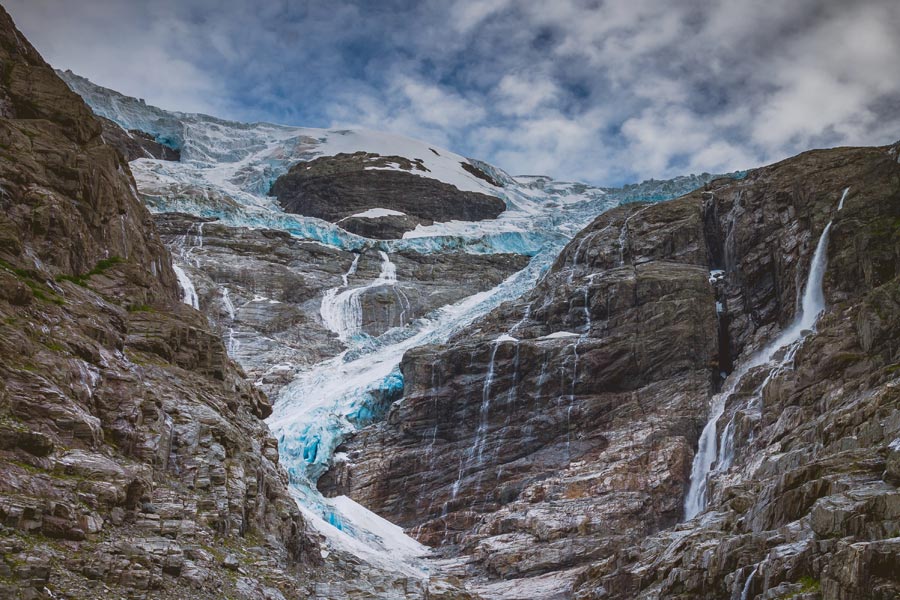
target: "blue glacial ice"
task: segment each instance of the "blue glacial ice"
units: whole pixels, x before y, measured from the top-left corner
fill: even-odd
[[[279,442],[280,454],[301,509],[325,533],[331,532],[347,547],[364,554],[372,547],[411,555],[423,549],[396,528],[345,498],[324,498],[316,488],[316,481],[335,458],[335,449],[348,434],[382,418],[391,403],[402,400],[403,380],[398,367],[404,352],[419,345],[442,342],[502,302],[515,299],[533,287],[568,241],[603,211],[625,202],[666,200],[681,195],[716,177],[706,174],[616,188],[601,188],[539,176],[513,177],[494,166],[400,136],[363,130],[324,130],[259,123],[237,123],[203,115],[165,111],[94,85],[67,72],[63,77],[97,113],[128,129],[139,129],[182,151],[179,163],[142,158],[130,164],[141,195],[151,211],[187,213],[234,227],[263,228],[285,231],[297,237],[346,250],[370,249],[381,252],[387,266],[391,254],[402,252],[513,253],[531,257],[529,265],[494,288],[443,307],[376,338],[356,334],[353,325],[360,309],[352,288],[330,290],[323,299],[322,322],[340,334],[347,350],[300,372],[274,399],[274,412],[267,422]],[[360,150],[423,160],[430,176],[462,189],[496,195],[505,201],[507,210],[495,221],[439,223],[416,229],[398,240],[373,240],[354,235],[327,221],[285,213],[267,193],[273,181],[297,162],[321,156]],[[488,174],[498,187],[461,167],[466,161]],[[391,283],[391,271],[383,269],[380,278],[361,287]]]

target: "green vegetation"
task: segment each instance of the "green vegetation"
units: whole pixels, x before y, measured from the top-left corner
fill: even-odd
[[[45,302],[51,302],[58,305],[64,305],[64,299],[54,293],[45,285],[35,279],[29,271],[15,267],[0,258],[0,267],[12,273],[18,278],[22,280],[31,290],[34,297]]]
[[[134,313],[137,312],[155,312],[155,310],[152,306],[145,304],[132,304],[127,307],[128,312]]]
[[[78,275],[62,275],[57,277],[57,281],[68,281],[83,287],[87,287],[87,282],[92,276],[101,274],[118,264],[125,262],[121,257],[114,256],[109,258],[100,260],[95,267],[86,273]]]
[[[801,588],[800,593],[806,593],[810,592],[819,591],[821,587],[820,581],[809,576],[805,576],[800,579]]]
[[[55,342],[48,342],[43,344],[49,349],[55,352],[65,352],[67,348]]]
[[[26,270],[14,267],[9,263],[1,259],[0,260],[0,266],[6,270],[11,272],[19,278],[24,279],[31,279],[30,273]]]
[[[799,590],[795,591],[779,596],[779,600],[789,600],[801,595],[802,594],[819,592],[821,588],[821,583],[820,581],[809,576],[803,576],[797,583],[801,586]]]

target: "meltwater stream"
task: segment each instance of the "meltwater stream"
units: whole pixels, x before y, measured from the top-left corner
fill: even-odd
[[[333,452],[345,435],[380,418],[387,404],[402,396],[403,382],[398,366],[404,352],[418,345],[441,342],[502,302],[516,298],[532,287],[567,242],[602,212],[624,202],[669,200],[699,187],[716,176],[690,176],[615,189],[605,189],[538,176],[512,177],[494,167],[409,138],[367,130],[324,130],[259,123],[236,123],[202,115],[164,111],[68,74],[67,81],[97,113],[128,129],[139,129],[181,152],[179,162],[142,158],[130,163],[142,199],[152,212],[181,212],[229,227],[283,231],[302,239],[357,254],[340,285],[323,294],[319,314],[325,327],[336,333],[346,348],[343,353],[307,368],[277,394],[269,424],[279,443],[281,461],[290,473],[292,491],[310,526],[318,530],[333,544],[388,570],[421,573],[422,565],[414,558],[426,550],[393,525],[346,498],[322,498],[314,482],[333,460],[342,459]],[[506,210],[496,219],[474,222],[435,223],[406,233],[401,240],[371,240],[346,232],[334,223],[284,212],[268,191],[275,180],[297,162],[358,151],[417,159],[427,170],[410,173],[433,178],[464,191],[490,194],[505,200]],[[390,256],[400,252],[493,254],[512,253],[532,257],[529,266],[495,287],[408,322],[408,305]],[[390,288],[399,297],[399,325],[376,338],[365,335],[361,296],[376,285]],[[188,272],[196,265],[189,254],[202,245],[202,224],[188,248],[188,235],[174,242],[173,252],[179,260],[176,270],[185,301],[197,308],[199,301]],[[235,331],[236,311],[226,287],[218,286],[230,356],[241,360],[240,343]],[[381,270],[376,279],[360,283],[356,268],[362,254],[380,252]],[[476,176],[470,166],[490,174],[488,178]]]
[[[730,375],[729,382],[724,391],[713,398],[709,419],[700,436],[697,452],[693,460],[689,491],[685,500],[685,520],[693,518],[705,508],[707,501],[707,481],[714,468],[719,471],[730,466],[733,450],[733,423],[729,424],[722,436],[721,449],[717,443],[717,423],[724,413],[729,398],[735,391],[744,375],[757,366],[770,363],[770,376],[760,388],[765,386],[772,374],[790,362],[800,342],[808,331],[813,329],[818,318],[825,308],[823,281],[827,263],[827,246],[833,219],[828,222],[817,243],[810,265],[810,270],[804,288],[800,308],[793,323],[774,340],[746,361]],[[838,205],[838,212],[843,208],[844,201],[849,191],[849,187],[844,189]],[[789,348],[783,358],[773,363],[773,359],[783,348]]]
[[[529,265],[490,290],[473,295],[451,305],[442,307],[402,328],[397,328],[366,344],[351,341],[349,349],[304,371],[280,392],[268,423],[279,442],[281,461],[288,469],[293,491],[302,509],[313,522],[326,522],[346,535],[336,541],[351,544],[349,550],[359,553],[366,548],[351,545],[361,541],[370,553],[374,549],[389,553],[398,552],[397,543],[410,552],[410,539],[396,532],[386,538],[384,531],[388,524],[346,498],[324,498],[314,484],[332,461],[335,449],[346,435],[376,418],[378,395],[397,394],[402,391],[403,380],[398,367],[403,354],[411,348],[426,344],[444,342],[454,333],[503,302],[517,297],[530,288],[555,256],[555,252],[551,250],[534,258]],[[409,556],[406,562],[408,568],[415,556]],[[422,554],[427,549],[416,546]],[[328,537],[336,539],[333,530]]]

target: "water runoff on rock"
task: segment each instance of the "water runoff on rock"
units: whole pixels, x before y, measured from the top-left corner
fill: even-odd
[[[667,181],[652,181],[625,189],[604,189],[537,176],[513,177],[489,165],[405,137],[363,130],[329,130],[229,122],[202,115],[168,112],[95,86],[86,80],[64,75],[68,83],[100,114],[127,129],[139,129],[180,150],[180,162],[142,158],[130,163],[141,197],[153,212],[182,212],[228,226],[278,230],[342,250],[358,253],[339,285],[324,292],[319,310],[322,323],[346,345],[342,353],[306,368],[277,394],[269,424],[279,443],[281,461],[289,471],[294,494],[309,523],[334,544],[371,562],[393,557],[391,569],[421,572],[413,557],[425,549],[394,526],[346,498],[323,498],[316,488],[316,481],[334,459],[335,449],[347,434],[380,418],[390,402],[402,401],[403,380],[398,367],[404,352],[416,346],[443,341],[502,302],[515,299],[532,287],[566,243],[603,211],[627,201],[664,201],[695,189],[715,176],[685,177]],[[497,220],[439,223],[411,231],[398,240],[370,240],[347,232],[331,222],[285,213],[268,193],[271,183],[297,162],[337,153],[360,151],[419,159],[427,171],[414,171],[466,190],[494,195],[504,200],[508,208]],[[361,294],[378,286],[393,288],[402,309],[408,307],[391,255],[400,252],[513,253],[532,257],[527,267],[493,288],[411,320],[403,310],[398,325],[376,338],[364,334]],[[196,307],[200,303],[188,273],[192,248],[202,243],[202,230],[175,243],[176,271],[186,302]],[[363,254],[376,252],[381,260],[380,274],[373,280],[359,283],[356,268]],[[229,354],[240,360],[234,333],[234,314],[226,288],[219,291],[229,321]],[[491,182],[462,167],[466,162],[490,173]]]
[[[723,415],[729,399],[739,385],[742,378],[752,369],[762,365],[769,364],[769,375],[748,403],[759,402],[758,395],[773,376],[791,362],[799,344],[808,332],[813,329],[819,316],[825,309],[823,281],[827,263],[827,247],[833,218],[826,226],[819,238],[810,263],[810,269],[804,286],[798,314],[792,324],[760,351],[745,361],[731,374],[724,390],[713,398],[709,418],[700,436],[697,452],[693,461],[689,490],[684,503],[685,519],[691,519],[705,508],[707,501],[707,485],[709,476],[713,473],[727,469],[733,460],[734,445],[733,441],[734,421],[730,421],[722,435],[721,445],[718,443],[717,424]],[[849,188],[845,188],[838,204],[838,211],[842,210]]]

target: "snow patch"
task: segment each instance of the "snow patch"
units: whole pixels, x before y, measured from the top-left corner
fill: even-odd
[[[558,339],[565,338],[580,337],[580,334],[572,332],[564,331],[559,331],[537,338],[541,340]]]
[[[360,213],[355,214],[340,220],[338,222],[351,218],[364,218],[368,219],[379,218],[389,216],[406,216],[406,214],[402,212],[390,209],[382,208],[372,208]]]

